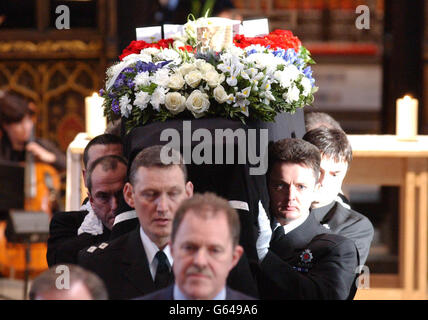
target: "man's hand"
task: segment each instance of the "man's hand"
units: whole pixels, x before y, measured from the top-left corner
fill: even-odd
[[[38,144],[34,142],[29,142],[26,147],[27,152],[30,152],[41,161],[50,164],[55,162],[56,158],[55,154],[50,152]]]

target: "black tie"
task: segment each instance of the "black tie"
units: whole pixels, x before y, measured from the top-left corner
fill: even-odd
[[[155,256],[158,262],[155,278],[155,286],[158,290],[159,289],[166,287],[169,283],[170,279],[170,270],[167,261],[167,257],[163,251],[158,251]]]
[[[283,226],[279,225],[281,226],[277,226],[272,235],[271,239],[271,243],[279,240],[285,234]]]

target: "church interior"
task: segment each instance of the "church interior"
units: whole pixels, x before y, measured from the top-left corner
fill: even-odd
[[[303,107],[303,111],[325,112],[339,122],[352,144],[353,159],[343,185],[343,193],[348,199],[353,209],[364,214],[372,222],[374,233],[369,254],[363,270],[364,274],[354,300],[426,300],[428,296],[428,106],[428,2],[421,0],[230,0],[231,7],[224,9],[228,18],[236,20],[268,19],[270,32],[276,29],[291,30],[311,53],[316,63],[312,66],[317,91],[312,105]],[[81,175],[83,150],[91,137],[109,130],[124,131],[111,122],[105,123],[101,109],[90,111],[88,107],[103,104],[98,92],[106,85],[106,71],[118,58],[127,45],[136,38],[136,28],[161,25],[167,23],[184,24],[187,20],[187,4],[192,3],[191,9],[200,8],[195,17],[202,16],[203,1],[172,1],[177,7],[170,15],[153,8],[154,0],[7,0],[0,3],[0,90],[7,90],[32,102],[34,115],[34,135],[51,142],[64,156],[66,166],[61,170],[45,171],[42,178],[51,205],[42,204],[32,212],[78,210],[87,193]],[[40,237],[27,246],[27,242],[16,244],[6,236],[6,222],[12,223],[6,207],[11,204],[4,198],[0,203],[2,242],[12,242],[0,246],[0,262],[0,299],[25,300],[32,279],[47,268],[45,259],[47,234],[40,231]],[[14,173],[0,164],[0,197],[15,197],[24,187],[17,177],[24,174],[20,170]],[[398,106],[405,98],[417,106],[414,112],[416,121],[411,123],[413,136],[401,139],[398,130],[400,120],[407,121],[407,114],[400,114]],[[42,222],[50,216],[33,216]],[[30,269],[26,258],[31,257]]]

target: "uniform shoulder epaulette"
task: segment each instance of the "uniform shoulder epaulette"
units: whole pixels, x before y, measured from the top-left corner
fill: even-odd
[[[103,249],[105,249],[109,244],[105,242],[101,243],[98,247],[98,248]]]
[[[87,251],[87,252],[92,253],[98,248],[96,246],[92,246],[88,248]]]

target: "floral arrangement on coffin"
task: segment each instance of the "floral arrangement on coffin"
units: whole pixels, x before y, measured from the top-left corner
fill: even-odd
[[[301,45],[300,40],[289,31],[276,30],[263,37],[246,38],[242,35],[236,35],[233,39],[233,45],[219,52],[198,52],[195,39],[163,39],[156,43],[148,43],[144,41],[134,41],[125,49],[120,57],[121,61],[107,70],[106,90],[100,90],[100,95],[105,98],[103,106],[105,115],[111,120],[122,117],[128,133],[132,128],[154,121],[163,121],[173,118],[223,117],[244,122],[251,120],[273,121],[277,113],[288,112],[293,113],[297,109],[313,103],[313,95],[317,90],[310,65],[314,63],[308,50]]]

